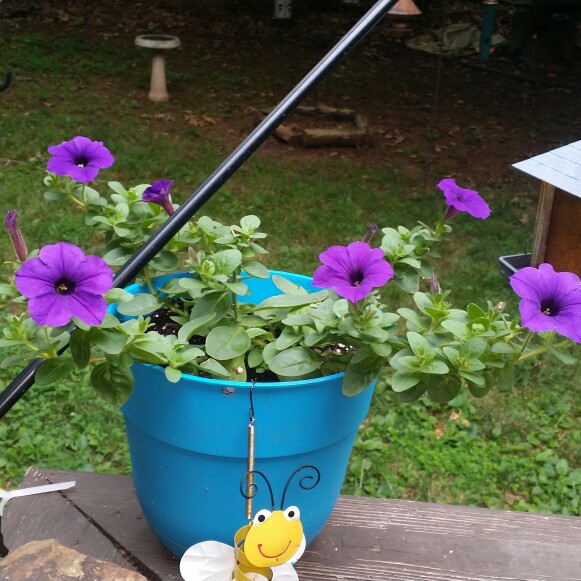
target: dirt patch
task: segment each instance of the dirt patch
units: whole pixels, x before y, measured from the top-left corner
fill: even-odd
[[[579,101],[581,61],[577,44],[569,43],[567,52],[515,50],[509,43],[497,48],[489,60],[482,63],[476,51],[462,56],[440,56],[408,48],[404,40],[391,37],[389,18],[384,19],[302,104],[354,109],[368,121],[372,139],[368,145],[312,148],[294,147],[272,137],[261,148],[258,155],[318,160],[340,155],[363,165],[381,165],[417,175],[429,187],[445,173],[461,179],[464,184],[485,187],[516,186],[528,183],[510,166],[518,161],[580,139]],[[222,2],[174,0],[128,3],[119,0],[75,1],[6,0],[0,4],[0,29],[9,32],[34,32],[61,37],[74,29],[90,37],[130,47],[136,34],[167,33],[179,36],[184,48],[170,60],[169,80],[173,111],[162,113],[167,131],[181,131],[187,125],[224,143],[226,149],[235,147],[253,127],[254,112],[278,102],[361,16],[367,4],[354,8],[331,2],[297,3],[292,23],[273,22],[270,2]],[[482,5],[480,1],[417,0],[424,13],[415,23],[413,35],[454,22],[482,23]],[[514,8],[503,1],[497,9],[496,31],[510,38],[514,24]],[[196,66],[201,72],[196,86],[180,82],[179,71]],[[121,99],[122,83],[101,88]],[[211,72],[219,69],[221,86]]]

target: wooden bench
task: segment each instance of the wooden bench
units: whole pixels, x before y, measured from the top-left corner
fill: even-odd
[[[327,525],[296,565],[300,581],[436,581],[581,580],[581,518],[516,512],[406,501],[341,496]],[[130,477],[31,468],[23,480],[21,487],[75,480],[77,486],[66,491],[12,499],[7,506],[2,525],[6,545],[12,550],[29,541],[54,538],[64,545],[91,556],[112,562],[140,573],[152,581],[181,580],[177,560],[160,544],[142,516]]]

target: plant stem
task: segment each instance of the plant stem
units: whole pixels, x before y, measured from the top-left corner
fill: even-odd
[[[156,296],[159,294],[158,293],[155,289],[152,283],[151,276],[149,271],[149,267],[147,267],[143,270],[142,275],[145,283],[149,291],[152,295]]]
[[[237,324],[239,319],[238,314],[238,303],[237,296],[235,292],[231,292],[232,300],[233,312],[234,316],[234,320]],[[238,282],[237,281],[237,275],[235,271],[231,276],[231,281],[234,283]]]
[[[521,354],[517,360],[517,364],[519,362],[541,354],[547,351],[549,346],[544,346],[536,349],[532,350],[527,353],[523,355]],[[563,342],[552,345],[551,346],[556,349],[563,347],[569,346],[571,344],[567,341],[563,341]]]
[[[529,330],[527,335],[523,343],[521,350],[517,359],[517,361],[519,361],[523,359],[523,354],[525,351],[533,335],[532,331]]]

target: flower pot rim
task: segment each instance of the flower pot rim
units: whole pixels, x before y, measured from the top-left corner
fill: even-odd
[[[180,381],[185,380],[208,386],[216,387],[217,384],[222,387],[239,388],[245,388],[250,389],[254,384],[254,389],[279,389],[297,387],[306,383],[312,384],[323,383],[336,380],[344,375],[344,371],[332,374],[313,378],[298,379],[290,381],[267,382],[237,381],[215,378],[208,378],[187,373],[183,373]],[[149,363],[141,363],[137,362],[132,365],[141,365],[156,371],[158,373],[165,375],[164,368],[161,366]]]

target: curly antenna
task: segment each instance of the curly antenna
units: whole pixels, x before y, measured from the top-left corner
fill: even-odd
[[[270,483],[267,477],[261,472],[257,470],[251,470],[244,475],[241,480],[240,485],[240,491],[243,497],[247,499],[247,500],[255,497],[258,492],[258,485],[253,481],[248,480],[250,476],[259,475],[263,478],[266,483],[267,484],[270,496],[272,508],[273,512],[275,510],[274,505],[275,505],[273,491]]]
[[[302,489],[306,490],[310,490],[317,486],[320,480],[320,472],[315,466],[309,465],[305,465],[295,470],[288,479],[283,492],[281,503],[281,510],[283,510],[287,490],[289,486],[295,475],[303,470],[308,469],[314,471],[314,474],[306,474],[300,478],[299,485]],[[315,480],[311,483],[306,483],[305,480]]]

